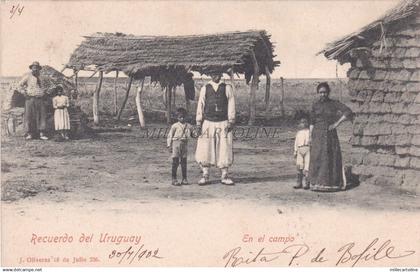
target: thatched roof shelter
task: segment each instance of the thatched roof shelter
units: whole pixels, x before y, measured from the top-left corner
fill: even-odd
[[[268,34],[263,30],[251,30],[242,32],[234,32],[206,35],[174,36],[138,36],[119,33],[97,33],[87,37],[72,54],[66,68],[73,69],[77,77],[77,72],[81,70],[99,71],[99,82],[93,98],[94,123],[99,123],[97,107],[102,80],[103,73],[114,72],[124,72],[129,78],[126,90],[126,95],[117,117],[119,119],[128,97],[128,93],[133,80],[144,80],[145,77],[150,76],[152,82],[159,82],[162,87],[166,89],[167,121],[170,122],[171,108],[171,93],[175,87],[185,83],[189,73],[193,71],[208,75],[215,72],[229,74],[233,80],[233,74],[244,74],[248,84],[252,77],[250,111],[250,124],[255,121],[255,93],[259,81],[258,77],[263,74],[267,76],[267,81],[270,82],[270,75],[280,62],[274,60],[274,47]],[[140,97],[141,89],[136,96],[136,101],[140,120],[142,119]],[[269,93],[269,86],[266,90],[266,103],[268,103]]]
[[[196,71],[205,74],[215,71],[225,73],[231,68],[236,73],[245,74],[249,79],[253,73],[252,52],[255,54],[259,67],[267,66],[270,74],[280,62],[274,61],[273,45],[268,34],[264,31],[246,31],[207,35],[175,36],[139,36],[120,34],[100,33],[90,36],[85,36],[85,40],[81,44],[72,54],[66,67],[76,70],[84,70],[90,67],[96,70],[107,72],[116,71],[122,71],[126,74],[135,78],[142,78],[149,75],[154,79],[159,79],[159,75],[166,71],[172,73],[182,73],[188,70]],[[259,74],[265,74],[265,70],[261,69]]]
[[[387,31],[388,32],[394,32],[405,27],[409,22],[410,16],[417,12],[418,13],[418,8],[420,4],[420,0],[403,0],[398,5],[391,9],[383,16],[361,29],[338,40],[328,44],[326,48],[319,53],[323,54],[329,59],[336,59],[342,64],[351,61],[353,52],[357,50],[362,50],[369,47],[378,40],[385,41]],[[386,43],[382,43],[381,47],[386,46]]]

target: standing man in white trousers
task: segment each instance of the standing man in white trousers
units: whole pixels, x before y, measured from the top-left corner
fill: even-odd
[[[209,183],[209,170],[212,165],[221,169],[221,183],[227,185],[235,185],[228,175],[228,168],[233,164],[233,140],[232,131],[235,120],[235,99],[232,86],[221,82],[222,74],[217,72],[210,75],[212,80],[202,87],[197,105],[196,118],[197,125],[201,134],[197,142],[196,159],[203,171],[203,175],[198,184],[204,185]]]

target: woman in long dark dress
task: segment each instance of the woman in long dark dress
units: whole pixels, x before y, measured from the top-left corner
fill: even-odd
[[[310,132],[311,137],[310,162],[308,178],[311,184],[311,190],[318,191],[337,191],[345,189],[345,180],[339,141],[336,129],[344,120],[351,119],[353,114],[350,108],[338,101],[333,100],[329,98],[330,90],[328,83],[324,82],[317,85],[317,92],[321,98],[312,105]]]

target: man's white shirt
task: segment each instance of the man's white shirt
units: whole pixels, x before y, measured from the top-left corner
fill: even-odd
[[[202,123],[203,119],[203,115],[205,103],[206,87],[207,84],[210,84],[216,92],[217,92],[219,85],[223,82],[216,83],[212,81],[210,81],[201,88],[197,106],[196,117],[197,124],[198,123]],[[231,124],[235,122],[236,113],[235,104],[235,99],[233,89],[231,85],[230,84],[226,84],[226,94],[228,101],[228,120]]]

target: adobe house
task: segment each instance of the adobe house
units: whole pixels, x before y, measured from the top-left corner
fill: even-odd
[[[355,113],[352,141],[352,162],[354,174],[359,175],[360,181],[388,185],[418,193],[420,192],[420,62],[420,0],[408,0],[400,3],[379,19],[358,31],[330,44],[321,52],[329,59],[335,59],[341,64],[350,62],[351,66],[347,74],[349,78],[348,87],[351,97],[351,106]]]

